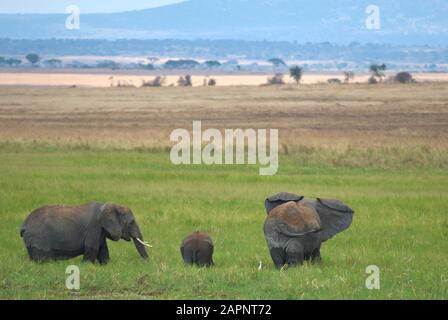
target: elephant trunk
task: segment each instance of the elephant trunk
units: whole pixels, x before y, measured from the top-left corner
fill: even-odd
[[[135,246],[138,252],[142,258],[147,259],[148,257],[148,255],[145,248],[145,244],[143,238],[143,237],[137,224],[135,222],[134,226],[131,231],[131,236]]]

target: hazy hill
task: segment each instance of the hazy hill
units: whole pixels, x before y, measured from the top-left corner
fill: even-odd
[[[366,0],[313,0],[191,0],[185,2],[158,8],[109,14],[86,14],[81,16],[81,30],[71,31],[65,29],[65,20],[67,15],[50,14],[46,15],[0,15],[0,37],[25,38],[101,38],[108,39],[127,38],[146,39],[150,38],[205,39],[280,40],[307,42],[330,42],[347,43],[355,41],[363,43],[372,42],[379,42],[397,44],[419,44],[442,45],[448,44],[448,0],[427,0],[423,1],[401,0]],[[365,10],[372,2],[380,7],[382,28],[377,31],[367,30],[365,26],[366,15]]]

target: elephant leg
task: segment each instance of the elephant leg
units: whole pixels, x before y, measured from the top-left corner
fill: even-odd
[[[310,256],[310,261],[313,262],[317,262],[315,263],[321,262],[320,248],[320,244],[318,247],[313,250]]]
[[[302,265],[304,260],[304,251],[303,246],[299,240],[297,239],[293,239],[288,242],[288,243],[286,247],[286,263],[290,266],[295,266]]]
[[[206,266],[208,267],[212,265],[212,260],[208,252],[201,252],[199,251],[196,255],[196,259],[195,263],[199,266]]]
[[[94,248],[86,247],[84,251],[83,261],[86,262],[88,261],[94,263],[96,260],[98,256],[99,248]]]
[[[27,250],[30,260],[35,261],[36,261],[36,258],[34,254],[33,250],[34,249],[30,246],[25,247],[27,248]]]
[[[190,264],[190,265],[194,263],[193,252],[191,249],[187,248],[181,247],[181,253],[185,264]]]
[[[282,248],[272,247],[274,248],[270,248],[270,251],[271,257],[276,267],[276,268],[280,269],[281,268],[285,265],[286,261],[286,257],[284,249]]]
[[[99,263],[102,265],[104,265],[108,263],[109,259],[109,254],[108,247],[106,241],[104,241],[104,243],[100,246],[97,258]]]

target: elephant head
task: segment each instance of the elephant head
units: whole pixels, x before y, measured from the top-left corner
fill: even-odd
[[[266,199],[265,204],[266,211],[268,215],[264,224],[264,231],[266,239],[273,261],[277,267],[281,267],[286,264],[291,265],[297,265],[303,263],[303,260],[320,261],[320,247],[322,242],[326,241],[335,235],[345,230],[351,225],[354,211],[346,205],[338,200],[326,199],[307,199],[302,196],[284,192],[272,196]]]
[[[140,229],[131,210],[128,208],[113,204],[103,204],[100,209],[100,224],[106,234],[106,237],[114,241],[122,240],[129,241],[132,239],[137,250],[142,258],[147,258],[148,256],[144,246],[150,246],[144,242]]]

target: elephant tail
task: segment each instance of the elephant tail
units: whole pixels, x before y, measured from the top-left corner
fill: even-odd
[[[192,255],[192,263],[196,263],[197,261],[197,255],[198,251],[197,250],[193,250]]]

